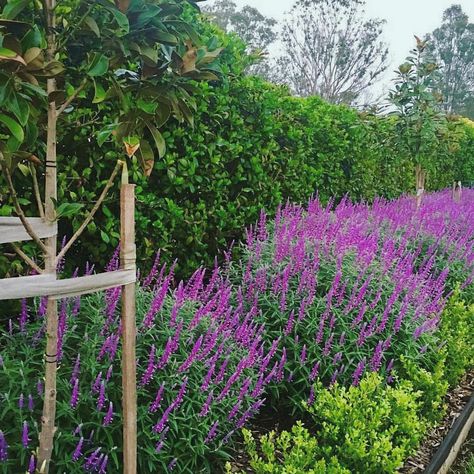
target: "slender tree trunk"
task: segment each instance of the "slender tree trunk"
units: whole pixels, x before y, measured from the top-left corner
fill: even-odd
[[[46,322],[45,379],[45,388],[38,457],[37,470],[42,473],[49,473],[55,430],[57,357],[58,324],[57,301],[49,298],[47,303]],[[47,146],[45,181],[45,218],[51,222],[56,219],[54,202],[57,198],[56,145],[57,136],[56,131],[56,105],[54,101],[48,103]],[[54,29],[55,25],[55,0],[47,0],[43,3],[47,9],[46,13],[48,33],[47,38],[48,42],[47,59],[53,61],[56,50]],[[45,240],[48,251],[45,257],[45,272],[56,275],[57,235]],[[47,79],[47,88],[48,96],[56,90],[55,79]]]
[[[416,187],[416,207],[418,210],[421,206],[425,190],[426,172],[422,167],[418,164],[415,169]]]
[[[136,378],[136,323],[135,300],[135,283],[123,286],[122,293],[122,378],[123,400],[123,474],[137,474],[137,411]],[[134,215],[135,209],[135,196],[134,185],[122,183],[120,195],[121,205],[121,269],[135,269],[135,219]]]

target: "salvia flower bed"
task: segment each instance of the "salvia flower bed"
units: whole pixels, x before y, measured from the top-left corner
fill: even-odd
[[[315,198],[305,207],[289,204],[280,208],[274,221],[268,222],[264,212],[256,226],[248,230],[242,259],[234,262],[228,252],[222,266],[207,271],[199,268],[187,282],[174,283],[173,270],[156,261],[152,271],[143,281],[137,295],[139,326],[137,345],[138,385],[139,472],[221,472],[242,430],[265,405],[302,420],[313,406],[325,406],[324,392],[356,404],[358,388],[363,381],[368,391],[383,400],[388,389],[394,398],[405,396],[407,412],[420,414],[418,435],[410,426],[399,439],[387,427],[390,463],[399,467],[417,445],[425,429],[435,421],[450,380],[460,376],[470,361],[457,359],[445,377],[441,372],[451,356],[440,327],[450,302],[464,308],[460,298],[473,303],[474,255],[474,191],[466,190],[460,203],[453,202],[448,191],[427,196],[418,212],[413,198],[406,197],[390,202],[378,200],[371,206],[347,202],[324,206]],[[119,472],[121,464],[120,323],[118,303],[121,289],[112,289],[103,294],[61,301],[60,308],[57,430],[53,459],[56,472]],[[45,301],[23,302],[21,314],[11,319],[0,334],[0,472],[21,472],[34,470],[41,407]],[[351,458],[338,460],[330,448],[320,451],[322,463],[338,463],[339,471],[360,469],[349,466]],[[394,472],[372,464],[365,457],[359,464],[370,467],[365,472]],[[423,382],[436,378],[440,395]],[[117,255],[113,256],[108,270],[118,268]],[[446,334],[462,330],[448,326]],[[394,414],[396,403],[386,408]]]

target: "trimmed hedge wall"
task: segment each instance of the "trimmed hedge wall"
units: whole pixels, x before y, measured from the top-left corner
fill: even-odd
[[[245,227],[257,219],[261,209],[265,208],[271,215],[282,201],[305,202],[311,194],[318,192],[324,202],[334,196],[337,200],[347,193],[352,198],[370,200],[378,195],[393,198],[414,188],[414,173],[411,163],[392,146],[394,127],[393,119],[378,118],[344,106],[331,105],[316,97],[304,98],[292,97],[285,88],[272,85],[258,78],[237,75],[218,84],[198,84],[197,105],[194,128],[173,122],[163,130],[168,150],[163,160],[157,161],[152,175],[148,180],[142,177],[137,167],[132,173],[137,186],[137,238],[141,268],[146,268],[154,252],[160,247],[167,259],[178,258],[178,276],[187,275],[202,263],[208,265],[232,240],[240,238]],[[65,130],[63,143],[70,144],[59,150],[62,200],[90,203],[100,191],[119,155],[111,142],[99,148],[94,137],[101,126],[93,125],[79,130],[75,126]],[[454,178],[464,181],[474,181],[474,126],[472,122],[451,119],[449,133],[440,140],[437,155],[432,157],[427,188],[432,190],[450,186]],[[89,260],[101,264],[118,242],[118,191],[116,190],[77,247],[82,253],[68,260],[74,264],[83,263],[85,251]],[[61,232],[71,235],[71,223],[63,223]],[[77,148],[71,149],[70,143],[78,143]]]

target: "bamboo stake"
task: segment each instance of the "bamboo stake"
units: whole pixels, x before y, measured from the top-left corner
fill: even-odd
[[[136,326],[135,303],[135,283],[123,285],[122,296],[122,364],[123,414],[123,474],[136,474],[137,470],[137,406],[136,383]],[[135,219],[134,215],[135,201],[134,185],[122,183],[120,196],[121,212],[121,269],[135,269]]]
[[[38,455],[37,471],[44,474],[48,474],[50,465],[55,431],[57,358],[57,344],[58,320],[57,303],[55,299],[48,298],[46,316],[45,388]],[[45,182],[45,216],[47,220],[52,221],[56,219],[54,203],[57,199],[57,174],[56,167],[57,163],[56,148],[57,135],[56,130],[57,117],[56,110],[56,105],[54,101],[48,103],[47,144]],[[54,60],[56,51],[55,36],[55,29],[56,23],[55,12],[56,0],[44,0],[43,7],[46,9],[45,13],[47,25],[47,57],[48,61]],[[45,272],[52,274],[56,277],[56,267],[57,235],[46,239],[47,252],[45,254]],[[47,83],[48,98],[56,89],[56,84],[54,78],[48,78]]]

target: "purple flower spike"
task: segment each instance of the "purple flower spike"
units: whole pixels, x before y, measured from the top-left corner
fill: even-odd
[[[31,394],[29,394],[28,399],[28,409],[31,413],[34,409],[34,402],[33,398]]]
[[[103,422],[103,426],[108,426],[113,420],[113,403],[109,401],[109,405],[108,410],[104,418]]]
[[[24,408],[24,395],[22,392],[19,397],[18,404],[18,405],[20,409],[20,410]]]
[[[300,362],[301,364],[305,364],[307,356],[307,351],[306,344],[304,344],[300,355]]]
[[[73,388],[70,401],[70,405],[72,408],[76,408],[78,403],[79,393],[79,379],[76,379],[74,382]]]
[[[7,461],[8,457],[8,445],[6,441],[5,437],[2,431],[0,429],[0,461]]]
[[[35,456],[32,454],[29,461],[28,472],[28,474],[34,474],[35,472],[36,467],[36,463]]]
[[[97,408],[100,412],[103,408],[105,403],[105,383],[104,379],[101,383],[99,393],[98,401],[97,406]]]
[[[94,467],[96,467],[99,456],[99,453],[101,449],[101,447],[99,447],[90,455],[86,458],[84,466],[86,470],[90,470]]]
[[[314,386],[312,385],[310,390],[310,394],[307,403],[309,406],[313,405],[315,399],[315,395]]]
[[[212,440],[213,439],[214,439],[217,433],[217,429],[219,422],[217,421],[215,421],[211,427],[205,439],[204,443],[206,444]]]
[[[44,393],[44,387],[43,383],[41,379],[39,379],[37,383],[37,392],[40,397],[42,397]]]
[[[107,472],[108,456],[109,455],[105,455],[99,468],[99,474],[104,474]]]
[[[174,458],[169,464],[168,466],[168,470],[172,470],[176,467],[177,463],[177,458]]]
[[[360,380],[365,368],[365,361],[364,359],[360,361],[352,375],[352,379],[353,379],[352,385],[356,386],[359,384]]]
[[[29,432],[27,420],[23,422],[22,437],[22,444],[24,448],[27,448],[30,440],[28,436]]]

